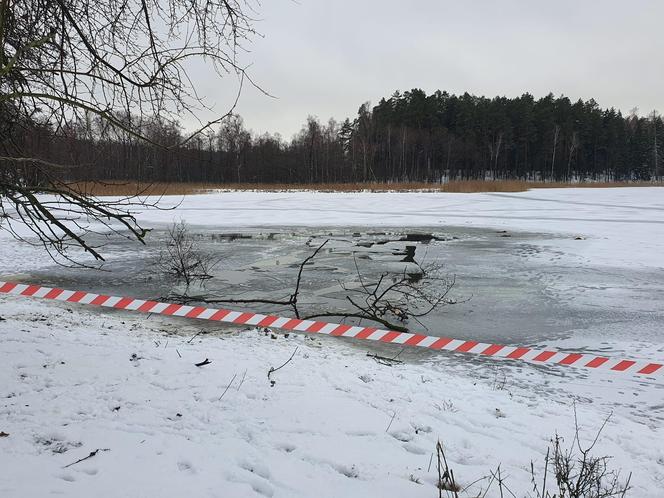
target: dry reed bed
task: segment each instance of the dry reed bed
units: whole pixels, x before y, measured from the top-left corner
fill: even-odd
[[[321,192],[441,192],[464,193],[499,192],[522,192],[530,189],[549,188],[601,188],[663,186],[663,183],[643,182],[587,182],[583,183],[541,182],[531,182],[512,180],[485,181],[481,180],[469,180],[465,181],[453,181],[443,184],[423,183],[346,183],[308,184],[277,184],[255,183],[219,184],[207,183],[166,183],[162,182],[146,183],[113,181],[107,182],[79,182],[71,185],[77,191],[97,196],[166,195],[184,195],[199,194],[217,190],[228,191],[260,191],[273,192],[314,190]]]

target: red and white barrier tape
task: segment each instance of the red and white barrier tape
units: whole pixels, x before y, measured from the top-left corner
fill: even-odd
[[[0,281],[0,293],[40,298],[142,312],[201,319],[243,325],[251,325],[259,327],[270,327],[298,332],[322,334],[383,342],[409,346],[525,361],[537,364],[553,364],[625,372],[643,375],[661,374],[664,370],[664,364],[624,359],[616,359],[579,353],[572,353],[523,347],[507,346],[393,331],[374,328],[305,320],[254,313],[176,304],[96,294],[87,292]]]

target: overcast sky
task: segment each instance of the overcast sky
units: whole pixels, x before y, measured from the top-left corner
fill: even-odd
[[[277,98],[269,98],[246,86],[236,111],[244,117],[246,126],[256,132],[278,132],[288,139],[299,130],[309,114],[323,119],[353,117],[363,101],[374,103],[396,91],[420,87],[429,93],[439,89],[455,93],[469,92],[478,95],[515,97],[527,91],[538,97],[551,93],[568,95],[572,100],[595,98],[602,107],[615,107],[626,112],[637,106],[643,115],[655,108],[664,112],[664,1],[660,0],[494,0],[399,0],[262,0],[256,29],[264,36],[247,45],[251,52],[242,55],[243,62],[252,64],[251,77]],[[222,82],[203,77],[198,86],[221,111],[233,98],[232,78]]]

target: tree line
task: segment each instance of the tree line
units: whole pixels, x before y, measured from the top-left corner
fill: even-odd
[[[339,122],[331,119],[324,123],[315,117],[308,117],[300,132],[287,141],[277,134],[256,135],[247,130],[241,117],[235,114],[229,116],[215,129],[196,136],[183,144],[184,131],[178,122],[157,116],[135,116],[128,114],[124,117],[148,142],[91,114],[55,129],[46,121],[36,120],[11,139],[29,156],[74,166],[63,175],[71,180],[127,180],[179,182],[245,183],[441,182],[456,179],[517,179],[533,181],[625,181],[662,179],[664,123],[657,111],[642,117],[634,111],[626,116],[612,108],[602,110],[594,100],[572,102],[568,97],[548,95],[538,100],[528,93],[516,98],[495,97],[491,99],[467,94],[455,95],[440,91],[428,95],[422,90],[414,89],[381,99],[377,105],[361,104],[356,117]],[[151,142],[171,147],[154,147]]]

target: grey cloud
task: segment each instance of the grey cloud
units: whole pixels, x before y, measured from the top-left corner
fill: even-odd
[[[297,132],[309,113],[322,119],[354,116],[362,101],[374,102],[398,89],[405,90],[418,86],[429,92],[440,89],[456,93],[468,92],[488,96],[502,95],[515,96],[528,91],[538,97],[550,93],[567,95],[574,100],[595,98],[602,107],[615,107],[625,112],[637,106],[643,114],[654,108],[664,111],[664,36],[662,32],[664,1],[568,1],[544,2],[535,0],[473,1],[423,1],[366,0],[362,1],[264,0],[259,9],[261,20],[255,25],[264,37],[255,39],[241,60],[253,63],[250,72],[257,82],[278,98],[272,99],[251,88],[246,87],[237,110],[255,132],[279,132],[286,138]],[[231,103],[236,81],[230,78],[220,82],[198,67],[192,74],[201,91],[217,104],[218,113]]]

